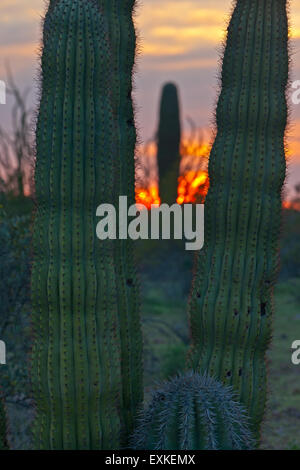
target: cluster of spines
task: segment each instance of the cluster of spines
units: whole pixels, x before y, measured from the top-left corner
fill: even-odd
[[[132,438],[132,445],[133,449],[162,450],[238,450],[252,449],[253,441],[249,427],[248,419],[242,406],[236,400],[231,388],[223,385],[212,378],[191,372],[187,372],[164,383],[154,392],[147,409],[140,414],[137,427]]]
[[[96,208],[100,203],[115,202],[115,168],[117,157],[117,125],[110,88],[112,83],[112,62],[108,28],[104,17],[95,0],[59,0],[51,2],[44,23],[42,65],[42,91],[37,128],[36,188],[37,210],[34,227],[34,260],[32,274],[33,322],[35,337],[32,356],[32,371],[36,410],[34,429],[35,447],[42,449],[114,449],[120,446],[121,368],[120,328],[116,301],[118,289],[115,268],[115,257],[112,241],[101,242],[95,238]]]
[[[258,437],[266,399],[266,375],[265,354],[270,340],[273,314],[272,293],[278,266],[278,240],[280,227],[281,201],[281,190],[285,175],[284,135],[287,117],[287,110],[285,93],[288,77],[288,30],[285,0],[238,0],[229,25],[222,70],[222,88],[216,114],[218,131],[209,160],[210,189],[206,200],[205,221],[205,245],[198,258],[189,306],[192,340],[188,364],[196,370],[205,371],[225,383],[233,385],[251,417],[254,431]]]

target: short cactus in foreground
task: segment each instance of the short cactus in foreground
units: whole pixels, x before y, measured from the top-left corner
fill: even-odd
[[[148,450],[239,450],[251,449],[254,444],[249,430],[247,418],[242,406],[238,403],[230,387],[227,387],[207,376],[201,376],[196,373],[188,372],[162,384],[160,388],[154,392],[148,408],[141,413],[136,430],[132,438],[132,448],[139,450],[143,449]]]
[[[272,335],[273,305],[273,290],[278,268],[279,238],[281,222],[281,191],[285,176],[284,136],[287,120],[286,88],[288,80],[288,24],[285,0],[237,0],[229,26],[222,68],[222,87],[216,111],[217,134],[209,160],[210,186],[205,204],[205,244],[198,256],[189,306],[192,342],[188,358],[188,367],[201,373],[206,373],[233,387],[251,419],[252,428],[258,441],[265,406],[267,389],[265,356]]]
[[[161,97],[159,115],[159,122],[157,134],[157,160],[159,175],[159,192],[162,203],[172,204],[176,202],[177,196],[177,190],[179,174],[180,158],[181,125],[180,120],[180,110],[177,86],[172,83],[168,83],[163,86]]]

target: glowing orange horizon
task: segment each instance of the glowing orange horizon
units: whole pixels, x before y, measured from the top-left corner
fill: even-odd
[[[176,202],[180,205],[185,204],[205,203],[205,199],[207,195],[209,187],[209,180],[207,172],[203,171],[197,172],[188,172],[187,174],[183,175],[178,178],[178,194]],[[159,195],[159,191],[158,186],[154,185],[149,188],[136,188],[136,204],[143,204],[149,211],[152,205],[156,205],[160,206],[162,202]],[[286,200],[282,202],[282,208],[286,210],[300,211],[300,200],[290,201]]]
[[[300,213],[300,201],[283,201],[282,206],[284,209],[289,210],[299,211]]]
[[[178,204],[195,203],[204,203],[208,191],[209,185],[209,180],[207,171],[200,170],[198,171],[191,170],[186,173],[178,178],[178,193],[177,202]]]
[[[136,204],[142,204],[148,208],[146,209],[151,209],[151,205],[159,205],[161,204],[161,200],[159,196],[159,191],[158,187],[154,184],[147,188],[136,188]]]
[[[191,141],[185,138],[181,144],[181,174],[178,179],[177,194],[176,202],[180,205],[187,204],[204,203],[209,189],[209,177],[207,167],[211,147],[208,142],[196,141]],[[160,205],[162,202],[159,193],[159,186],[153,174],[153,178],[147,181],[140,180],[136,188],[136,203],[145,205],[147,209],[151,209],[151,205]],[[300,211],[300,201],[283,200],[282,207],[287,210],[293,210]],[[148,146],[148,157],[150,157],[153,165],[153,159],[156,155],[156,147],[153,141]],[[290,146],[287,152],[287,160],[292,155]]]

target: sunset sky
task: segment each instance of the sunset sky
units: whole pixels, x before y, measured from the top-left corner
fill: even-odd
[[[232,5],[232,0],[155,0],[140,0],[136,15],[136,23],[139,33],[139,53],[135,81],[135,97],[140,138],[144,141],[153,136],[157,123],[158,104],[161,87],[165,81],[172,81],[178,84],[180,92],[183,125],[186,126],[186,118],[191,117],[197,125],[209,131],[212,125],[213,115],[218,89],[218,81],[220,50]],[[38,61],[37,56],[40,34],[40,20],[47,3],[43,0],[1,0],[0,11],[0,79],[5,80],[5,61],[8,60],[20,88],[31,87],[30,101],[35,105],[37,89],[36,80]],[[300,105],[294,105],[290,99],[291,122],[289,132],[289,138],[291,157],[289,168],[288,184],[290,191],[295,183],[300,182]],[[291,24],[292,65],[291,80],[300,80],[300,0],[291,0],[290,16]],[[0,122],[3,127],[9,127],[9,118],[10,98],[6,105],[0,105]]]

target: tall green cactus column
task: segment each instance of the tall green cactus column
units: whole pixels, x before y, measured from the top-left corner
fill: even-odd
[[[37,127],[36,188],[37,210],[34,227],[34,258],[32,274],[33,318],[35,337],[32,358],[33,385],[36,404],[36,417],[34,425],[35,447],[39,449],[118,449],[120,445],[120,432],[122,424],[122,391],[120,323],[117,298],[119,287],[115,266],[116,258],[113,240],[100,241],[96,237],[96,208],[102,203],[115,202],[116,170],[118,152],[116,115],[113,108],[113,93],[112,62],[107,23],[95,0],[51,0],[44,24],[42,64],[42,90]]]
[[[205,206],[205,242],[203,250],[199,253],[189,305],[192,343],[188,359],[189,366],[222,380],[226,384],[232,384],[246,407],[252,420],[253,429],[258,437],[266,400],[266,370],[265,355],[272,335],[273,301],[273,291],[278,265],[278,242],[281,220],[281,191],[285,176],[284,136],[287,119],[287,108],[285,94],[288,77],[288,26],[285,0],[237,0],[229,26],[222,71],[222,88],[216,115],[218,132],[212,150],[209,163],[210,187]]]
[[[181,134],[180,111],[178,92],[176,85],[172,83],[168,83],[163,86],[161,98],[159,117],[159,124],[157,134],[157,159],[159,174],[159,190],[161,201],[170,205],[176,202],[180,160],[180,146]]]
[[[127,196],[128,207],[135,203],[135,165],[134,156],[136,140],[136,132],[133,109],[132,92],[133,71],[135,58],[136,42],[136,35],[133,21],[133,17],[136,0],[98,0],[99,7],[104,11],[109,23],[109,31],[110,43],[113,53],[113,63],[114,85],[112,89],[113,105],[114,111],[118,117],[118,134],[117,138],[118,154],[117,172],[118,176],[118,183],[115,194],[117,208],[119,203],[119,196]],[[120,321],[123,406],[122,410],[124,421],[124,444],[128,443],[128,437],[132,433],[136,414],[141,405],[143,398],[142,341],[142,335],[140,313],[140,291],[136,268],[133,240],[116,240],[116,271],[118,282],[118,309]]]

